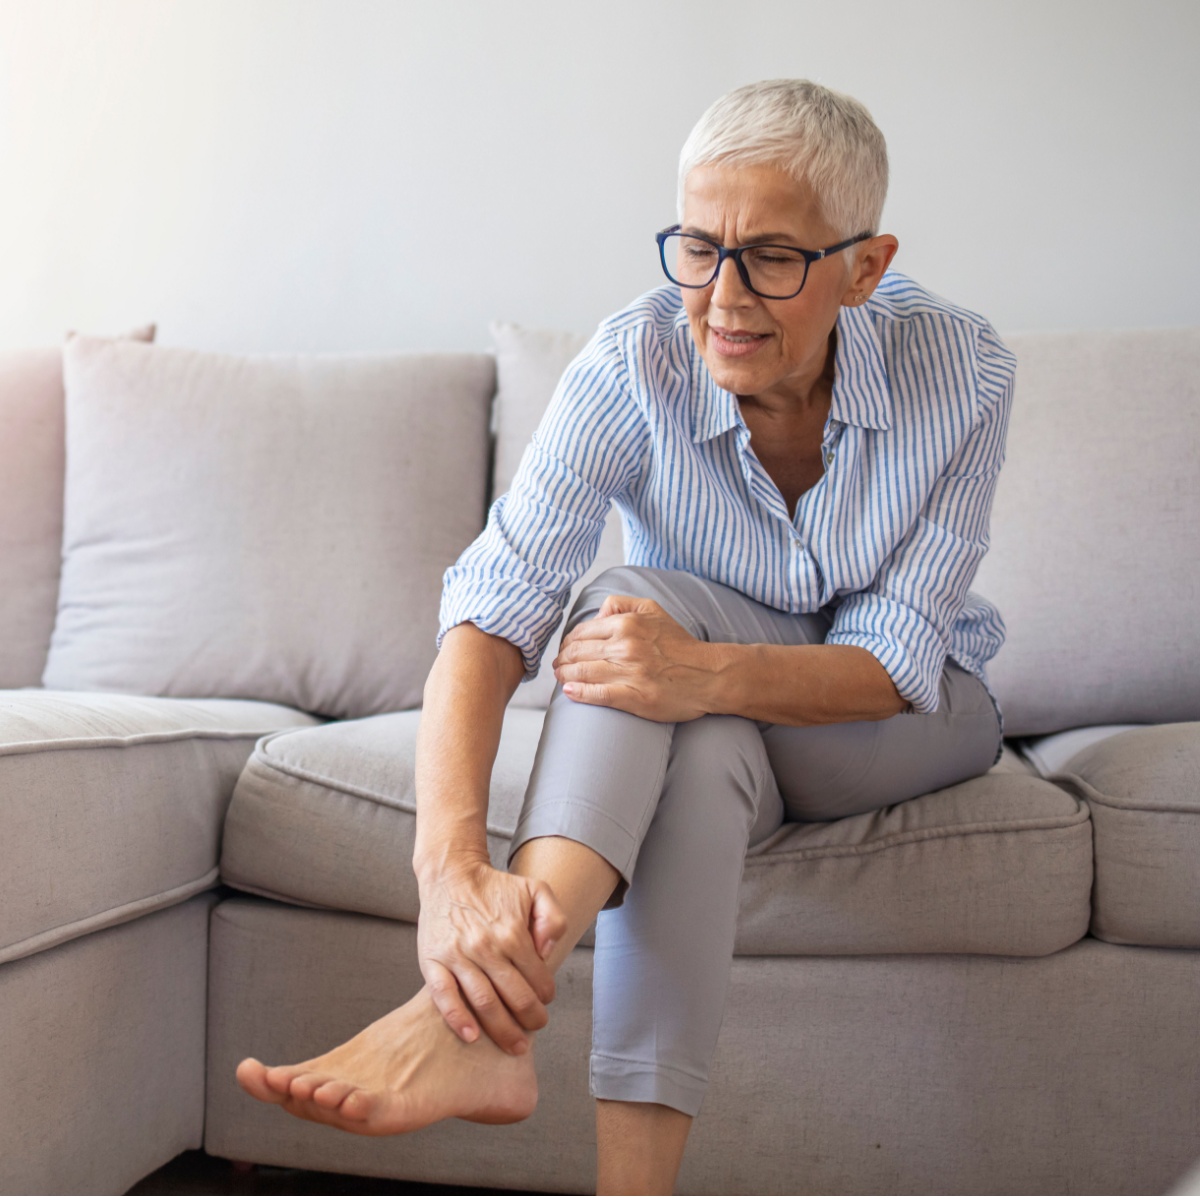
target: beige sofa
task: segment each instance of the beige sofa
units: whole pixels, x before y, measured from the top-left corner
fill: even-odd
[[[577,948],[561,972],[551,1025],[537,1043],[542,1102],[517,1128],[447,1123],[408,1137],[367,1140],[295,1120],[242,1094],[232,1072],[243,1055],[286,1063],[321,1052],[408,997],[421,983],[415,958],[412,759],[421,683],[432,659],[440,573],[483,524],[487,491],[502,492],[558,375],[583,339],[496,325],[496,355],[229,356],[80,336],[56,350],[0,355],[0,847],[0,1188],[5,1192],[119,1192],[187,1147],[248,1161],[438,1182],[565,1192],[591,1189],[594,1149],[587,1085],[591,949]],[[1008,454],[993,516],[993,545],[974,587],[1000,605],[1010,636],[992,671],[1013,742],[988,776],[871,815],[785,828],[747,860],[733,982],[710,1093],[692,1135],[679,1189],[707,1193],[1154,1193],[1168,1189],[1200,1154],[1200,722],[1200,330],[1010,336],[1021,365]],[[544,673],[513,701],[494,777],[488,833],[498,861],[515,822],[550,683]],[[596,569],[620,558],[616,524],[606,532]]]

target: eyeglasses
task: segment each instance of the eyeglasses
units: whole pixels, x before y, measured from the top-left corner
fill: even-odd
[[[742,281],[748,290],[762,298],[787,299],[798,295],[805,285],[809,265],[870,237],[871,233],[863,233],[820,250],[809,250],[776,244],[753,244],[735,248],[728,248],[706,237],[681,232],[681,226],[676,224],[656,234],[663,270],[669,279],[680,286],[695,289],[707,287],[716,278],[725,259],[732,258]]]

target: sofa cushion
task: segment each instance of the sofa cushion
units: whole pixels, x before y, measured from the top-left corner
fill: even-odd
[[[361,716],[416,705],[434,653],[442,572],[481,529],[487,464],[487,416],[495,383],[490,355],[225,355],[76,337],[64,349],[67,419],[67,468],[62,583],[44,683],[48,687],[180,697],[232,697],[270,701],[326,716]]]
[[[50,348],[0,353],[0,474],[5,496],[0,508],[0,681],[0,689],[33,686],[41,681],[54,624],[61,561],[64,475],[64,403],[61,348]],[[153,324],[130,331],[125,338],[153,341]]]
[[[493,417],[495,440],[492,500],[508,491],[524,453],[564,371],[589,340],[585,337],[568,333],[526,328],[497,320],[490,327],[496,352],[497,388]],[[619,515],[615,509],[608,515],[593,565],[575,585],[565,606],[568,613],[582,588],[603,570],[625,563],[623,536]],[[512,706],[546,709],[555,684],[552,666],[561,638],[561,627],[548,644],[537,677],[519,686],[512,700]]]
[[[1036,772],[1046,779],[1062,769],[1068,761],[1088,747],[1115,734],[1145,727],[1141,725],[1121,724],[1116,725],[1089,726],[1038,737],[1015,739],[1014,744],[1019,747],[1020,753]]]
[[[257,739],[266,732],[316,723],[313,717],[279,706],[244,701],[152,699],[123,695],[54,693],[30,689],[0,692],[0,796],[4,796],[3,869],[0,873],[0,962],[17,959],[178,902],[216,884],[221,824],[234,784]]]
[[[1200,720],[1200,559],[1185,548],[1194,545],[1200,498],[1200,328],[1174,330],[1027,334],[1005,338],[1018,359],[1016,391],[1004,468],[999,478],[991,523],[991,545],[972,586],[997,605],[1008,627],[1006,643],[987,669],[1003,707],[1008,735],[1038,734],[1089,725]]]
[[[740,954],[839,954],[947,952],[1034,955],[1050,953],[1076,941],[1087,931],[1091,880],[1091,833],[1085,804],[1005,757],[989,775],[876,812],[830,822],[786,825],[749,854],[742,888],[737,950]],[[411,867],[415,833],[413,771],[418,713],[402,713],[272,735],[259,742],[238,783],[228,812],[221,862],[222,880],[240,889],[291,902],[415,921],[420,907]],[[531,768],[543,717],[540,711],[508,709],[493,779],[488,821],[489,849],[493,862],[503,866]]]
[[[1053,778],[1085,800],[1091,812],[1094,833],[1095,879],[1091,933],[1109,942],[1150,946],[1200,948],[1200,721],[1149,727],[1116,734],[1079,751]]]

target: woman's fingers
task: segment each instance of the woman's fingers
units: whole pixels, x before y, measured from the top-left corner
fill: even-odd
[[[534,1031],[545,1027],[549,1020],[547,1009],[519,967],[511,963],[498,963],[489,966],[486,972],[505,1007],[521,1028],[527,1031]]]
[[[553,665],[556,672],[572,668],[577,668],[591,664],[612,665],[620,660],[620,654],[614,655],[612,641],[587,640],[574,642],[569,646],[563,646],[554,661]]]
[[[525,1033],[500,997],[487,974],[467,960],[460,960],[454,964],[455,977],[475,1017],[488,1035],[500,1048],[511,1054],[520,1054],[528,1049],[529,1044]]]
[[[635,612],[640,613],[650,613],[661,611],[660,606],[654,601],[648,598],[635,597],[622,595],[610,595],[603,601],[597,616],[605,617],[621,613]]]
[[[433,1002],[451,1030],[463,1041],[469,1043],[478,1040],[480,1031],[473,1019],[453,973],[441,964],[430,960],[421,961],[422,972],[430,989]]]

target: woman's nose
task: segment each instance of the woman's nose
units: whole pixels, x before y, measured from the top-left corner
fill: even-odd
[[[740,306],[753,301],[753,294],[746,288],[734,259],[726,258],[720,265],[713,287],[711,302],[723,308]]]

